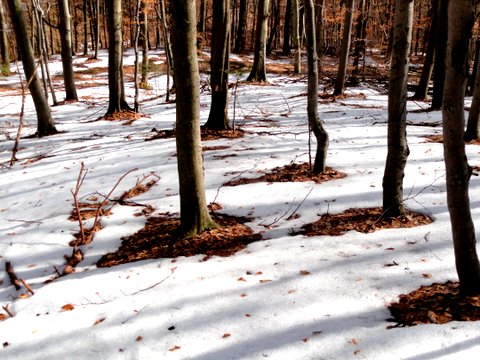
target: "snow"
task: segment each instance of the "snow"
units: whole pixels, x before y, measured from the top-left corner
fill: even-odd
[[[157,212],[178,213],[179,205],[174,139],[146,140],[154,129],[171,129],[175,121],[175,105],[164,103],[166,76],[149,79],[154,89],[141,92],[141,111],[146,115],[129,126],[107,121],[93,121],[106,112],[108,97],[106,86],[78,88],[80,102],[51,108],[60,134],[40,139],[21,139],[17,164],[7,167],[16,133],[21,100],[17,75],[1,78],[0,157],[0,216],[0,303],[15,316],[0,322],[0,358],[5,359],[246,359],[474,359],[480,350],[479,323],[466,322],[388,329],[388,304],[422,285],[456,279],[446,196],[442,144],[425,142],[425,136],[442,133],[440,127],[424,126],[441,122],[441,112],[408,113],[410,152],[404,186],[407,207],[429,214],[435,221],[422,227],[362,234],[352,231],[337,237],[321,236],[309,238],[292,233],[324,212],[336,213],[352,207],[372,207],[381,205],[382,180],[386,151],[387,96],[365,86],[349,90],[350,97],[334,102],[321,102],[318,110],[330,137],[328,165],[349,175],[345,178],[324,183],[258,183],[226,188],[223,183],[239,176],[256,177],[275,167],[308,160],[308,140],[306,106],[306,79],[269,75],[271,86],[240,85],[231,96],[231,117],[235,95],[235,124],[248,132],[244,138],[206,141],[203,146],[229,146],[225,149],[204,151],[207,201],[221,203],[224,213],[254,218],[248,225],[262,234],[265,240],[250,244],[248,248],[228,258],[214,257],[204,262],[202,256],[142,261],[99,270],[94,265],[100,256],[119,247],[121,237],[137,232],[145,223],[145,218],[133,215],[142,208],[115,206],[111,215],[103,219],[104,228],[96,234],[92,243],[83,247],[85,258],[75,273],[45,284],[65,262],[63,255],[73,252],[69,244],[79,224],[68,219],[73,207],[72,193],[82,161],[89,170],[79,195],[107,194],[123,174],[134,169],[116,188],[117,196],[143,176],[153,172],[161,178],[156,186],[133,200],[154,206]],[[11,261],[18,276],[30,284],[36,294],[23,299],[14,288],[3,270],[6,261]],[[36,119],[31,100],[27,96],[24,135],[35,133]],[[479,178],[471,177],[471,203],[474,220],[479,218]],[[211,95],[205,91],[202,95],[201,120],[207,120]],[[478,146],[466,146],[471,165],[480,161]],[[302,202],[296,219],[287,220],[288,215]],[[413,101],[407,105],[411,111],[427,106]],[[61,72],[57,57],[51,69],[53,74]],[[107,66],[104,52],[101,61],[87,66]],[[128,96],[134,95],[130,79],[126,84]],[[76,67],[84,63],[86,57],[75,58]],[[71,311],[61,310],[67,304],[74,305]],[[127,55],[125,65],[134,61]]]

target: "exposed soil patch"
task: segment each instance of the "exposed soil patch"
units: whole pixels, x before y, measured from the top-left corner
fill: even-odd
[[[268,173],[258,178],[251,179],[249,178],[241,178],[232,180],[224,184],[226,186],[233,186],[261,182],[296,182],[313,181],[317,183],[321,183],[329,180],[345,178],[347,175],[332,168],[327,167],[325,171],[321,174],[313,174],[308,163],[304,163],[298,164],[294,163],[285,166],[275,168]]]
[[[404,216],[392,218],[384,218],[382,208],[379,207],[375,208],[361,208],[349,209],[342,213],[336,214],[328,214],[322,215],[318,221],[304,225],[299,233],[308,236],[317,236],[321,235],[336,236],[341,235],[348,231],[353,230],[364,233],[369,233],[377,230],[391,228],[406,228],[429,224],[432,222],[431,218],[423,214],[414,212],[407,210]]]
[[[436,283],[427,286],[423,286],[418,289],[407,294],[400,295],[399,301],[391,304],[388,307],[393,317],[390,321],[394,322],[397,324],[388,327],[413,326],[420,324],[443,324],[452,321],[475,321],[480,320],[480,296],[461,296],[459,292],[459,283],[450,281],[442,284]]]
[[[178,218],[171,217],[166,214],[149,218],[145,227],[138,232],[128,237],[123,238],[121,247],[115,252],[104,255],[97,263],[97,267],[107,267],[139,260],[183,256],[191,256],[201,254],[205,255],[204,260],[212,256],[230,256],[243,249],[250,243],[261,239],[261,234],[254,234],[252,230],[243,224],[249,219],[213,213],[213,218],[221,227],[217,229],[208,230],[192,238],[180,239],[177,235],[177,229],[180,223]]]
[[[430,136],[426,136],[425,138],[427,142],[439,143],[443,143],[443,135],[428,135]],[[464,142],[469,145],[480,145],[480,140],[474,139],[476,140],[472,140],[467,142]]]

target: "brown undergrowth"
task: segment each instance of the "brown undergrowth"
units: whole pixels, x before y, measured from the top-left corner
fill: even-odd
[[[445,283],[436,283],[426,286],[422,286],[418,289],[407,294],[400,295],[398,302],[393,303],[388,306],[393,318],[388,320],[397,324],[389,326],[389,328],[409,326],[413,326],[421,324],[444,324],[451,321],[475,321],[480,320],[480,296],[461,296],[459,290],[459,283],[450,281]]]
[[[245,135],[245,131],[241,129],[215,130],[211,130],[201,127],[201,140],[203,141],[216,140],[224,138],[232,139],[241,138]],[[150,141],[160,139],[166,139],[175,138],[176,134],[175,129],[158,130],[154,128],[152,131],[153,135],[145,139],[145,141]]]
[[[165,214],[148,218],[145,227],[133,235],[123,238],[121,247],[115,252],[104,255],[97,263],[97,267],[108,267],[124,263],[148,259],[163,258],[173,258],[181,256],[205,255],[202,260],[206,260],[212,256],[230,256],[243,249],[250,243],[261,239],[261,234],[254,234],[252,230],[243,224],[249,219],[213,213],[212,217],[219,224],[221,228],[207,230],[194,237],[186,238],[178,238],[177,229],[180,223],[179,219]]]

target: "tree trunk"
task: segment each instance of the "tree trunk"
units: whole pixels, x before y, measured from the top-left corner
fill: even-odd
[[[476,140],[480,139],[480,70],[479,68],[480,62],[477,61],[476,66],[476,76],[471,106],[468,118],[466,131],[464,135],[464,140],[467,141]]]
[[[388,151],[383,180],[383,211],[385,217],[396,217],[405,214],[403,202],[403,185],[404,171],[409,153],[406,132],[406,121],[407,111],[406,107],[407,97],[407,85],[410,49],[411,45],[414,0],[396,0],[395,22],[389,83],[388,102]]]
[[[299,15],[299,5],[298,0],[292,0],[293,19],[293,42],[295,51],[294,56],[294,74],[297,75],[301,73],[301,43],[299,29],[299,22],[300,24]]]
[[[247,0],[240,0],[239,17],[236,37],[234,51],[237,53],[241,53],[245,51],[246,32],[247,28]]]
[[[246,81],[251,81],[266,82],[266,51],[267,29],[269,13],[269,0],[259,0],[258,5],[258,9],[256,29],[256,34],[253,66],[251,71]]]
[[[318,113],[318,63],[316,41],[315,20],[313,0],[303,0],[305,15],[305,24],[307,44],[308,62],[308,96],[307,109],[309,124],[316,138],[317,144],[313,173],[319,174],[325,171],[328,146],[329,142],[327,133],[324,129],[320,121]]]
[[[277,31],[280,19],[280,7],[278,3],[278,0],[273,0],[271,1],[272,13],[270,17],[272,23],[270,29],[270,34],[268,38],[267,43],[266,53],[269,57],[274,47],[274,43],[275,39],[277,36]]]
[[[208,210],[204,190],[203,167],[200,132],[200,115],[199,73],[196,50],[195,5],[195,0],[177,0],[169,2],[172,22],[172,49],[176,68],[175,75],[177,87],[176,104],[176,133],[177,155],[180,191],[180,234],[185,237],[193,236],[207,229],[217,226],[210,216]]]
[[[284,30],[283,43],[283,53],[286,55],[290,55],[291,49],[290,42],[292,23],[292,0],[286,0],[285,12],[284,23],[283,32]]]
[[[333,96],[343,95],[345,88],[345,84],[347,72],[348,64],[349,52],[350,48],[354,6],[355,0],[347,0],[346,3],[345,15],[343,32],[341,53],[339,61],[339,65],[335,87]]]
[[[438,23],[436,32],[435,47],[435,54],[433,76],[433,92],[431,110],[436,110],[441,109],[444,91],[445,69],[445,62],[447,42],[446,36],[449,23],[448,22],[448,16],[447,12],[449,0],[439,0],[439,6],[437,11],[439,11],[438,18]]]
[[[320,63],[324,53],[324,16],[325,0],[316,0],[315,4],[316,26],[316,35],[317,49],[317,53]]]
[[[140,7],[140,27],[142,38],[141,36],[142,42],[142,58],[141,75],[140,84],[142,88],[147,89],[148,87],[148,62],[149,44],[148,17],[148,13],[147,9],[148,3],[146,0],[142,0]]]
[[[7,75],[7,77],[10,73],[10,54],[9,50],[10,48],[8,39],[7,34],[6,20],[5,15],[5,11],[1,2],[0,3],[0,62],[0,74]]]
[[[72,60],[72,45],[71,41],[72,37],[71,30],[71,19],[67,0],[58,0],[59,14],[59,25],[61,45],[61,54],[63,71],[63,75],[66,95],[65,100],[70,101],[78,101],[78,98],[76,90],[74,76]]]
[[[83,18],[83,43],[84,49],[83,54],[84,56],[88,55],[88,0],[83,0],[82,6]]]
[[[16,38],[17,46],[20,53],[25,74],[28,83],[28,87],[35,105],[37,116],[37,133],[40,137],[58,133],[57,132],[55,125],[51,116],[51,111],[41,85],[40,81],[37,76],[34,56],[25,22],[23,15],[22,4],[21,0],[8,0],[7,3],[9,7]]]
[[[420,79],[416,89],[415,93],[412,98],[415,100],[427,100],[428,96],[428,89],[433,69],[435,55],[435,51],[436,43],[435,41],[438,24],[438,0],[432,0],[432,10],[428,42],[424,62]]]
[[[463,138],[464,134],[464,97],[468,72],[468,58],[469,42],[474,21],[474,0],[456,0],[449,3],[448,12],[449,21],[448,28],[448,46],[446,62],[445,91],[443,101],[444,156],[446,168],[447,200],[451,221],[456,267],[460,283],[460,293],[464,295],[480,295],[480,266],[476,250],[476,244],[475,231],[470,210],[469,199],[469,181],[471,173],[467,160]]]
[[[200,0],[199,20],[198,23],[198,32],[202,34],[205,33],[206,29],[206,25],[207,5],[207,0]]]
[[[228,117],[228,86],[229,66],[230,44],[230,24],[231,20],[230,11],[230,0],[213,0],[212,46],[211,53],[211,78],[210,82],[212,91],[212,101],[208,120],[204,126],[209,129],[218,130],[224,130],[229,128]]]
[[[113,0],[107,1],[108,23],[109,32],[108,65],[109,100],[109,106],[107,111],[107,115],[124,110],[131,110],[126,101],[124,88],[123,69],[123,46],[122,23],[122,0]]]

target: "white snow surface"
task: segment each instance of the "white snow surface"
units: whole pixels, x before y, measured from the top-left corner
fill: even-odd
[[[122,237],[135,233],[145,224],[145,217],[135,215],[142,207],[115,206],[91,244],[82,247],[85,257],[74,273],[46,284],[65,263],[64,255],[73,252],[69,244],[79,224],[68,219],[73,208],[72,190],[75,186],[82,161],[89,170],[79,195],[107,194],[123,174],[134,169],[119,185],[113,195],[120,195],[144,175],[154,172],[161,180],[151,189],[133,200],[154,206],[156,213],[179,211],[175,139],[144,140],[152,135],[152,129],[171,129],[175,122],[175,105],[164,103],[166,76],[151,75],[152,90],[141,90],[141,112],[145,115],[131,125],[95,120],[106,112],[108,98],[106,78],[95,85],[87,73],[78,83],[79,102],[51,108],[60,134],[39,139],[22,138],[15,166],[8,167],[18,123],[21,101],[18,75],[0,78],[0,304],[14,315],[0,322],[0,359],[189,359],[204,360],[245,359],[477,359],[480,348],[480,322],[461,322],[390,329],[388,304],[423,285],[457,279],[445,190],[445,175],[442,144],[426,142],[425,135],[441,134],[441,112],[411,112],[428,106],[424,103],[409,102],[408,126],[409,156],[404,185],[407,208],[425,213],[435,219],[432,224],[409,229],[383,230],[368,234],[352,231],[338,237],[292,235],[293,231],[327,213],[336,213],[354,207],[380,207],[387,138],[387,95],[366,86],[347,90],[348,98],[319,103],[320,116],[330,137],[327,165],[347,174],[346,178],[322,183],[259,183],[230,187],[221,184],[239,176],[256,177],[276,167],[308,160],[308,140],[305,78],[269,75],[270,86],[257,86],[241,83],[230,91],[230,118],[235,114],[235,126],[248,131],[243,139],[206,141],[202,145],[220,147],[204,152],[207,201],[222,204],[222,213],[251,217],[250,227],[264,238],[231,257],[214,257],[202,262],[203,256],[141,261],[108,268],[96,268],[95,263],[102,255],[118,248]],[[18,276],[30,284],[36,294],[25,297],[12,286],[4,269],[6,260],[12,263]],[[27,97],[23,135],[35,133],[36,117],[31,98]],[[474,220],[479,219],[479,177],[471,179],[471,204]],[[201,121],[207,121],[211,94],[206,91],[201,94]],[[480,163],[479,147],[466,145],[471,165]],[[85,64],[86,57],[75,57],[76,66],[107,66],[104,52],[102,63]],[[133,103],[133,85],[128,76],[126,86],[129,103]],[[58,58],[53,59],[52,74],[62,74]],[[62,101],[62,82],[56,82],[57,98]],[[286,220],[298,205],[298,218]],[[63,305],[72,304],[74,310],[62,311]],[[133,63],[131,55],[124,62]]]

